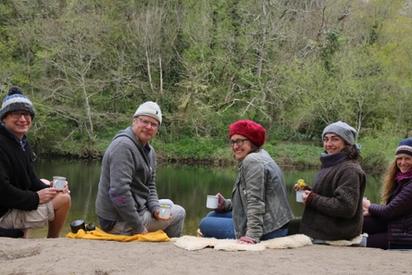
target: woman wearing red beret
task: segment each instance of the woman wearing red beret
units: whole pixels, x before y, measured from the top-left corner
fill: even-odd
[[[234,157],[239,162],[238,173],[233,189],[231,199],[226,199],[219,193],[217,194],[218,200],[218,208],[201,220],[199,228],[202,235],[206,237],[225,238],[237,238],[243,243],[257,243],[262,240],[270,239],[287,235],[287,226],[293,215],[287,199],[286,189],[282,171],[266,151],[260,147],[265,143],[266,129],[259,124],[251,120],[239,120],[229,126],[229,135],[231,147]]]

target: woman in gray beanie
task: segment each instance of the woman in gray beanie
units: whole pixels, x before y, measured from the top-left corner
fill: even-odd
[[[338,121],[327,126],[323,131],[322,136],[324,152],[320,158],[321,164],[321,168],[315,179],[312,190],[305,190],[303,196],[303,200],[305,207],[300,227],[301,232],[309,236],[317,242],[336,240],[349,240],[361,234],[363,218],[362,211],[362,200],[365,187],[366,177],[359,163],[360,154],[355,142],[357,133],[355,129],[344,122]]]

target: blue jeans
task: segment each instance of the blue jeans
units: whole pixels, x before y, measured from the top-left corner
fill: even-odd
[[[200,221],[199,228],[202,233],[204,237],[214,237],[218,239],[235,239],[234,224],[233,226],[232,212],[219,212],[211,211]]]
[[[232,212],[219,212],[211,211],[200,221],[199,228],[204,237],[213,237],[219,239],[235,239],[234,226],[232,216]],[[288,232],[287,225],[286,225],[281,228],[268,233],[262,236],[259,240],[266,240],[286,236]]]

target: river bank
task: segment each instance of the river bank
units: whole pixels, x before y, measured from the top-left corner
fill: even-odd
[[[155,137],[152,144],[156,150],[158,162],[160,164],[197,165],[216,167],[224,167],[233,166],[237,163],[233,158],[229,147],[224,140],[209,138],[186,138],[169,143]],[[301,142],[268,140],[263,146],[281,167],[287,169],[296,169],[300,170],[309,169],[318,169],[320,165],[319,158],[323,150],[321,142]],[[392,136],[388,137],[383,136],[378,138],[370,137],[363,138],[360,142],[361,158],[361,165],[368,174],[379,174],[386,169],[388,163],[392,160],[394,151],[400,139]],[[89,151],[82,151],[82,145],[68,150],[63,147],[59,151],[51,152],[42,152],[39,146],[35,147],[41,152],[39,156],[42,159],[68,158],[76,160],[83,159],[101,159],[105,151],[111,140],[108,139],[95,148]]]
[[[105,241],[77,240],[64,238],[52,239],[16,239],[2,238],[0,244],[1,274],[99,274],[103,275],[128,274],[177,274],[181,275],[186,274],[206,275],[215,274],[286,274],[406,274],[411,272],[412,251],[386,251],[378,249],[347,247],[336,247],[316,245],[293,249],[269,249],[258,252],[232,252],[216,251],[209,248],[197,251],[187,251],[177,247],[172,242],[162,243],[146,243],[140,242],[124,243]]]

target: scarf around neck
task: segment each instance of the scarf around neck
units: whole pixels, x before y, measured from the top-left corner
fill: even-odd
[[[412,169],[408,170],[407,172],[403,173],[400,171],[397,172],[395,178],[396,181],[398,182],[402,181],[406,179],[412,179]]]
[[[334,154],[330,154],[322,153],[320,158],[321,164],[321,168],[326,168],[331,167],[344,161],[347,160],[348,157],[346,153],[342,152]]]

